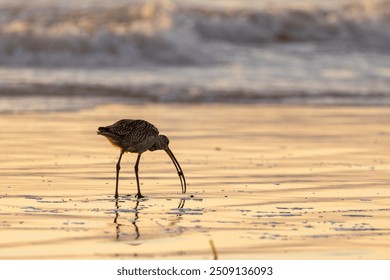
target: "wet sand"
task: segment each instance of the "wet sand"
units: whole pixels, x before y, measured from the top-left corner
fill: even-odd
[[[390,109],[383,107],[322,107],[247,105],[152,105],[124,106],[112,104],[75,112],[5,114],[0,117],[0,150],[0,259],[214,259],[210,239],[214,244],[219,259],[390,259],[390,115]],[[96,127],[110,124],[121,118],[142,118],[154,123],[162,133],[170,137],[172,150],[181,164],[188,182],[187,193],[183,196],[175,168],[164,152],[147,152],[142,156],[140,166],[141,189],[148,198],[138,201],[134,197],[136,189],[133,167],[137,155],[127,154],[123,157],[118,201],[114,200],[115,166],[119,153],[101,136],[96,135]]]

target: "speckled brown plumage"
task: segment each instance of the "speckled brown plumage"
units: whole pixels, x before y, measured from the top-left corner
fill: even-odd
[[[147,151],[164,150],[169,155],[177,170],[182,186],[182,192],[185,193],[186,189],[186,183],[184,175],[178,162],[169,147],[169,139],[164,135],[159,135],[158,129],[152,124],[144,120],[123,119],[111,125],[104,127],[99,127],[97,133],[106,137],[114,146],[119,148],[121,152],[116,167],[117,171],[116,182],[116,188],[115,197],[118,197],[118,185],[121,156],[126,152],[137,153],[138,155],[135,166],[135,170],[138,192],[136,196],[139,198],[143,197],[140,190],[138,172],[138,165],[140,160],[141,154]]]
[[[142,153],[148,150],[152,146],[154,145],[157,140],[159,133],[158,129],[155,126],[148,122],[143,120],[139,120],[123,119],[111,125],[104,127],[99,127],[99,134],[106,136],[109,141],[114,145],[125,151],[135,153]]]

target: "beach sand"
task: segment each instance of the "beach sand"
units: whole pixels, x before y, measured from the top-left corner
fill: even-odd
[[[4,114],[0,116],[0,179],[0,259],[214,259],[211,240],[219,259],[390,259],[390,110],[385,107],[323,107],[210,104],[206,105],[152,104],[128,106],[113,104],[72,112]],[[140,164],[141,189],[146,199],[138,201],[133,197],[136,192],[134,173],[135,154],[125,154],[122,161],[118,202],[114,201],[115,167],[119,154],[104,137],[96,135],[97,127],[111,124],[122,118],[143,118],[156,125],[162,134],[169,136],[172,150],[181,164],[188,183],[186,195],[181,194],[180,182],[173,164],[163,151],[143,153]]]

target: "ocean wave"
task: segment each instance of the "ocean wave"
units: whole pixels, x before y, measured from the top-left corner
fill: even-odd
[[[255,47],[263,47],[267,44],[283,44],[305,42],[320,44],[324,42],[351,47],[355,47],[362,51],[375,51],[388,52],[390,43],[390,0],[381,1],[357,1],[331,8],[313,7],[283,9],[271,8],[251,11],[244,9],[220,9],[208,7],[181,6],[168,1],[136,3],[125,5],[78,9],[49,6],[32,6],[28,4],[8,4],[0,7],[0,65],[15,66],[43,66],[66,67],[88,66],[129,67],[152,64],[175,65],[207,65],[226,61],[226,53],[218,51],[222,44],[233,49],[238,45],[246,44]]]
[[[348,42],[353,45],[360,45],[364,47],[377,47],[386,50],[390,42],[390,1],[372,2],[363,2],[355,1],[347,4],[329,9],[317,7],[302,9],[280,9],[254,12],[248,11],[218,12],[210,13],[196,22],[196,28],[201,35],[212,40],[218,40],[240,43],[261,43],[274,42],[278,43],[340,41]]]

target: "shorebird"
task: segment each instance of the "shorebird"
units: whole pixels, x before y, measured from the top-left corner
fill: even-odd
[[[148,151],[164,150],[171,159],[178,173],[180,180],[182,189],[182,193],[186,193],[186,181],[182,170],[177,160],[169,147],[169,140],[167,136],[163,135],[159,135],[158,129],[150,123],[144,120],[122,119],[111,125],[104,127],[99,127],[96,134],[105,136],[111,143],[115,147],[120,148],[120,153],[118,161],[116,165],[116,181],[115,198],[118,198],[118,187],[120,164],[123,154],[127,152],[133,153],[137,153],[138,155],[134,168],[136,177],[137,187],[137,192],[136,197],[139,198],[145,197],[141,193],[139,182],[138,167],[142,153]]]

